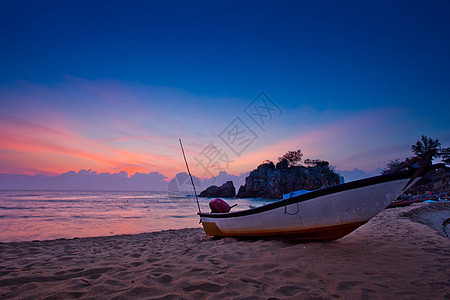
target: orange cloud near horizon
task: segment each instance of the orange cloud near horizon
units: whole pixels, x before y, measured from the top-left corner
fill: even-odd
[[[59,174],[71,170],[92,169],[98,172],[114,173],[124,171],[130,174],[137,173],[146,173],[157,171],[173,176],[178,172],[180,163],[173,159],[171,154],[162,155],[139,147],[133,148],[123,147],[117,144],[113,147],[110,145],[111,141],[86,137],[66,127],[56,124],[51,128],[41,125],[38,120],[30,121],[16,117],[2,114],[0,118],[0,126],[2,130],[0,134],[0,150],[1,172],[8,173],[31,175],[42,174]]]

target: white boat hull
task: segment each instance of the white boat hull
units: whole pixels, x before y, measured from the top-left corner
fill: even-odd
[[[341,191],[331,192],[325,191],[325,189],[312,192],[318,195],[300,196],[270,204],[265,207],[245,211],[222,214],[204,213],[199,214],[206,234],[214,236],[262,236],[273,237],[277,236],[308,240],[330,240],[339,238],[351,232],[368,221],[392,203],[402,192],[410,177],[357,187],[345,188]],[[419,179],[418,177],[412,184]]]

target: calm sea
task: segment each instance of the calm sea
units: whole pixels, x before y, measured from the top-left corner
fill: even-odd
[[[128,192],[106,191],[0,191],[0,242],[43,240],[66,238],[101,236],[124,234],[135,234],[162,230],[201,227],[197,213],[198,208],[194,197],[185,192]],[[230,204],[239,203],[233,210],[240,210],[263,205],[272,201],[259,199],[224,199]],[[199,198],[202,211],[209,211],[208,203],[212,199]]]

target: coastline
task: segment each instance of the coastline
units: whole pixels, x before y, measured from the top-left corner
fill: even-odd
[[[216,239],[206,236],[201,228],[171,230],[132,235],[124,235],[49,241],[0,243],[0,298],[112,298],[116,299],[135,298],[160,299],[218,299],[222,298],[241,299],[248,297],[255,299],[276,298],[280,299],[317,298],[398,298],[402,299],[427,298],[450,298],[450,241],[426,225],[411,221],[399,215],[426,205],[415,204],[411,206],[385,210],[350,235],[336,241],[303,243],[284,240],[261,240],[226,238]]]

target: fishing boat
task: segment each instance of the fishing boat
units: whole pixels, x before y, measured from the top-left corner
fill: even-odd
[[[389,205],[408,188],[418,181],[424,173],[437,167],[428,164],[424,164],[417,169],[413,168],[328,187],[305,193],[299,193],[285,199],[259,207],[246,210],[223,213],[211,213],[199,212],[200,219],[206,234],[211,236],[250,237],[283,237],[304,240],[333,240],[338,239],[350,233],[367,222],[383,210]]]

